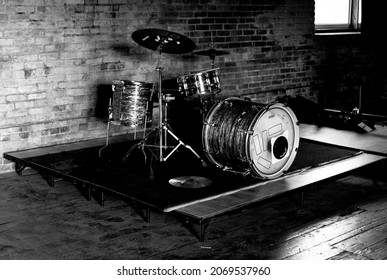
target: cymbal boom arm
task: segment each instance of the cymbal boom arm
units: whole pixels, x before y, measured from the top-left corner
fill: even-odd
[[[160,65],[161,56],[163,52],[170,53],[183,53],[191,51],[195,48],[195,44],[190,40],[179,34],[168,31],[156,29],[144,29],[134,33],[132,37],[138,44],[159,52],[158,57],[157,64],[155,69],[158,73],[157,85],[158,95],[159,116],[158,125],[151,132],[146,135],[144,133],[142,141],[141,141],[135,145],[126,153],[125,158],[133,151],[134,147],[142,147],[143,151],[145,147],[150,148],[152,156],[157,157],[157,153],[154,153],[151,148],[157,148],[159,152],[157,159],[162,162],[167,160],[181,145],[188,149],[199,159],[204,162],[199,155],[192,148],[181,141],[171,130],[168,125],[167,112],[167,104],[163,105],[162,78],[162,73],[163,69]],[[158,132],[158,144],[153,145],[145,143],[149,136],[157,130]],[[167,146],[167,137],[169,133],[178,143],[176,146]],[[173,148],[164,158],[163,150],[169,148]],[[153,48],[153,45],[149,39],[153,39],[158,44],[156,48]],[[155,89],[155,85],[153,85],[150,102],[152,102]]]

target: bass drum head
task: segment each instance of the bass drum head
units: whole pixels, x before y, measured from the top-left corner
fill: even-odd
[[[293,111],[280,102],[267,106],[265,110],[262,110],[257,117],[256,121],[252,123],[249,129],[249,138],[246,143],[246,149],[251,168],[259,177],[270,179],[277,178],[287,171],[295,159],[299,144],[299,126],[298,121]]]

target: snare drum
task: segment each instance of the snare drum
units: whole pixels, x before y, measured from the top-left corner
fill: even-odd
[[[210,110],[205,119],[202,129],[202,143],[205,155],[212,164],[224,170],[247,175],[251,175],[265,179],[271,179],[281,176],[291,165],[295,158],[299,143],[299,129],[298,122],[295,115],[291,109],[280,103],[276,103],[269,105],[263,105],[249,101],[231,97],[224,100],[214,105]]]
[[[151,91],[154,84],[136,81],[115,80],[112,85],[113,96],[112,101],[112,108],[110,120],[113,124],[133,127],[144,126],[146,117],[147,117],[147,122],[152,120],[152,102],[150,102]]]
[[[192,96],[194,97],[201,96],[205,96],[217,93],[221,91],[220,82],[218,74],[218,69],[211,69],[209,70],[195,73],[190,75],[180,76],[177,79],[179,91],[183,94],[188,97]]]

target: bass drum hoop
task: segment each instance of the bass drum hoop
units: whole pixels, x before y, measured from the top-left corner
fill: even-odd
[[[267,111],[268,112],[273,109],[278,109],[283,111],[287,113],[292,125],[294,135],[293,139],[293,143],[288,152],[289,154],[286,158],[285,164],[276,172],[272,173],[268,173],[264,172],[257,167],[254,163],[252,156],[251,158],[252,153],[246,152],[252,149],[250,147],[253,135],[249,133],[246,139],[245,144],[246,157],[247,157],[251,170],[253,170],[255,175],[259,175],[260,178],[267,179],[272,179],[276,178],[280,176],[287,171],[294,161],[295,157],[296,157],[299,145],[299,125],[298,120],[296,116],[293,111],[284,104],[280,103],[273,103],[266,106],[261,110],[259,112],[254,120],[249,127],[249,131],[253,131],[255,126],[257,126],[259,121]]]

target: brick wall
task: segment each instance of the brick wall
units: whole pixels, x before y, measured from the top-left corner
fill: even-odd
[[[219,68],[222,90],[220,97],[247,95],[262,102],[270,102],[284,94],[294,95],[301,94],[315,101],[323,97],[324,102],[331,100],[321,90],[331,90],[339,94],[354,85],[353,81],[371,70],[364,73],[364,61],[370,59],[369,51],[362,50],[361,43],[355,40],[336,42],[319,41],[313,36],[314,20],[314,2],[310,0],[198,0],[194,1],[182,0],[52,0],[0,0],[0,172],[10,171],[14,167],[1,156],[5,152],[104,137],[106,130],[106,123],[103,117],[106,107],[101,103],[112,81],[119,79],[154,82],[158,54],[140,46],[130,38],[134,31],[145,28],[161,28],[184,34],[195,42],[198,50],[207,49],[211,43],[215,48],[229,51],[231,55],[216,57],[215,67]],[[162,54],[160,62],[166,79],[212,68],[210,58],[188,54]],[[113,130],[114,134],[127,133],[129,128],[117,126]],[[367,68],[373,68],[369,62]]]

